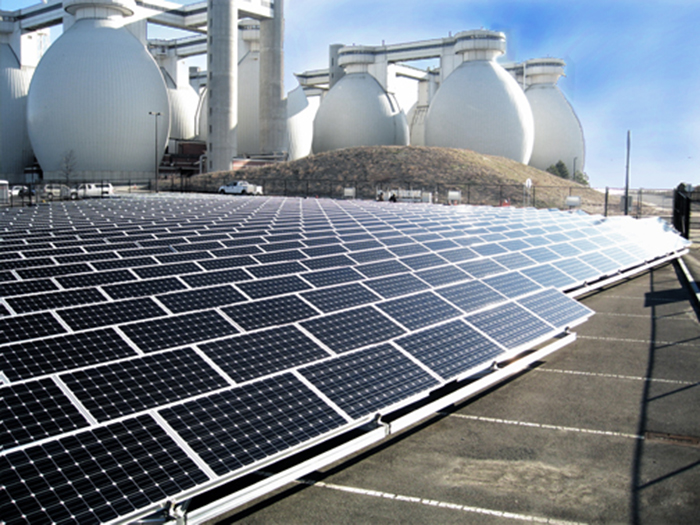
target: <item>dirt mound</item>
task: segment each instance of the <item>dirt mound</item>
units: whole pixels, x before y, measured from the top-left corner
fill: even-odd
[[[299,160],[252,168],[246,168],[233,172],[221,172],[192,177],[189,188],[201,191],[216,191],[221,184],[234,180],[245,180],[263,185],[266,194],[342,197],[344,188],[355,187],[360,198],[373,198],[377,190],[416,189],[432,192],[440,201],[444,201],[448,190],[462,190],[463,202],[474,204],[499,204],[505,201],[519,205],[524,204],[523,187],[528,178],[533,183],[535,204],[539,207],[561,207],[567,195],[580,195],[585,203],[595,206],[602,205],[603,195],[581,185],[502,157],[481,154],[467,150],[444,148],[408,146],[378,146],[349,148],[310,156]]]

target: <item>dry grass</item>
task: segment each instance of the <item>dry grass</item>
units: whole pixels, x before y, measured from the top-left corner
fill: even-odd
[[[497,204],[506,197],[514,204],[521,204],[523,197],[523,186],[527,179],[531,180],[534,187],[536,206],[541,207],[561,207],[568,194],[581,195],[585,208],[597,208],[603,205],[603,195],[583,186],[509,159],[458,149],[408,146],[379,146],[350,148],[310,156],[300,160],[230,172],[220,172],[193,177],[190,181],[190,189],[201,191],[215,191],[221,184],[235,179],[246,180],[263,185],[267,194],[342,196],[342,187],[356,187],[360,196],[371,199],[377,188],[387,189],[410,188],[431,191],[444,201],[447,190],[462,190],[464,200],[474,204]]]

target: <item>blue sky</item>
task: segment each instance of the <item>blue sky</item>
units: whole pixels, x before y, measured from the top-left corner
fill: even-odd
[[[287,92],[297,86],[292,73],[327,66],[328,45],[333,43],[379,45],[442,37],[462,31],[481,27],[506,32],[508,52],[504,60],[520,61],[549,56],[563,58],[567,63],[567,77],[560,80],[559,86],[572,104],[582,123],[586,140],[586,171],[594,187],[620,187],[624,184],[627,129],[632,132],[631,183],[634,187],[670,188],[682,181],[700,185],[700,30],[700,0],[587,0],[583,2],[568,0],[303,0],[285,0],[285,85]],[[38,3],[32,0],[0,0],[0,9],[10,10]]]

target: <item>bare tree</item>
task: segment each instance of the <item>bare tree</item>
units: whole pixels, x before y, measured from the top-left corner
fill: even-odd
[[[65,179],[66,185],[70,187],[70,180],[71,176],[75,170],[77,162],[74,150],[71,149],[65,152],[61,160],[60,169],[60,173],[62,173]]]

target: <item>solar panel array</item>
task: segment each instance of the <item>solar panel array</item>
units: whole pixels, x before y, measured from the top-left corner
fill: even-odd
[[[7,524],[54,522],[106,522],[144,516],[171,501],[178,501],[421,398],[450,381],[464,378],[548,339],[593,314],[562,292],[685,249],[686,242],[658,221],[613,220],[553,210],[440,206],[281,198],[234,198],[163,195],[65,203],[4,211],[0,217],[0,389],[3,398],[0,465],[6,490],[0,494],[0,515]]]

